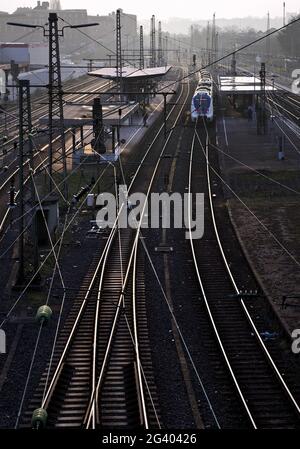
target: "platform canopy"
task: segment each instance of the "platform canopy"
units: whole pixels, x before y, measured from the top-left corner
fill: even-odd
[[[171,66],[165,66],[161,67],[149,68],[142,69],[138,69],[134,67],[122,67],[122,78],[125,79],[135,80],[136,79],[150,78],[159,77],[163,76],[167,74],[171,68]],[[88,75],[93,76],[99,77],[107,79],[117,79],[117,70],[115,67],[111,68],[102,68],[88,73]]]
[[[221,94],[256,94],[254,93],[261,94],[261,85],[260,78],[251,76],[219,76],[219,89]],[[265,91],[275,91],[277,88],[266,84]]]

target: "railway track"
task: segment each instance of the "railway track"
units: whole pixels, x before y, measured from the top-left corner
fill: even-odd
[[[17,177],[19,172],[19,168],[16,169],[17,159],[15,159],[8,165],[6,173],[5,171],[6,178],[0,185],[0,206],[2,203],[2,209],[0,212],[0,234],[4,231],[6,223],[11,211],[7,206],[7,192],[9,189],[9,185],[11,181]],[[35,168],[34,173],[40,170],[47,163],[48,155],[43,158],[43,153],[48,150],[49,144],[46,144],[34,151],[34,158]],[[29,158],[23,164],[24,170],[25,184],[29,179]],[[110,84],[109,82],[97,86],[97,87],[92,90],[97,94],[97,92],[105,90]],[[68,145],[66,149],[66,155],[72,151],[72,145]],[[93,93],[89,95],[82,95],[77,98],[88,98],[93,97]],[[69,128],[65,130],[65,137],[67,138],[72,130]],[[59,136],[57,136],[52,140],[53,144],[59,140]],[[18,196],[20,191],[16,191],[16,199]],[[18,186],[18,182],[15,182],[16,187]]]
[[[16,128],[14,136],[6,142],[3,148],[5,148],[5,154],[2,148],[2,169],[5,165],[5,173],[3,169],[1,175],[5,174],[7,175],[8,170],[16,163],[16,159],[15,154],[17,151],[14,146],[15,145],[10,146],[11,144],[18,143],[18,133],[17,118],[16,125],[12,125],[12,128]],[[40,119],[47,116],[47,105],[42,106],[41,108],[35,107],[34,103],[33,101],[32,110],[32,128],[36,127],[39,123]],[[99,91],[101,91],[111,84],[109,82],[103,83],[96,83],[91,81],[87,81],[78,85],[79,86],[88,86],[91,91],[96,93]],[[79,101],[83,99],[87,100],[93,98],[93,95],[83,95],[71,94],[66,97],[66,101]],[[74,85],[73,89],[76,87]]]
[[[34,127],[39,119],[46,116],[48,111],[48,104],[47,106],[48,99],[48,95],[44,95],[32,100],[32,122]],[[0,125],[0,132],[10,134],[9,130],[15,131],[17,135],[18,127],[18,108],[17,106],[8,110],[7,109],[10,119],[7,127],[3,124]],[[89,87],[93,88],[98,84],[99,86],[99,81],[97,82],[91,79],[87,79],[87,80],[79,82],[75,82],[70,86],[64,88],[64,92],[66,93],[75,89],[84,89]],[[70,101],[77,98],[78,96],[70,94],[65,96],[64,101]],[[17,136],[14,136],[4,144],[8,153],[9,152],[8,145],[12,143]],[[5,112],[2,113],[5,114]]]
[[[48,411],[48,423],[50,427],[84,427],[88,428],[105,427],[160,427],[159,413],[151,361],[151,353],[148,341],[143,272],[139,256],[139,238],[141,222],[145,211],[143,210],[137,229],[119,229],[117,219],[107,236],[105,245],[97,255],[95,265],[87,277],[87,283],[83,285],[77,302],[78,306],[70,316],[55,351],[55,359],[50,376],[51,382],[45,387],[46,371],[35,396],[25,417],[25,425],[37,404]],[[163,156],[167,149],[174,130],[171,130],[166,140],[163,139],[163,124],[155,134],[134,174],[128,187],[128,192],[142,191],[149,195]],[[186,102],[190,95],[189,85],[183,85],[178,96],[178,104],[173,105],[168,116],[175,127],[182,115]],[[42,389],[45,393],[41,399],[40,395]],[[122,204],[120,209],[128,206]]]
[[[288,98],[287,94],[282,94],[277,93],[268,96],[268,101],[271,107],[275,109],[286,116],[298,125],[299,125],[300,116],[299,105],[294,101],[290,99],[294,98],[290,96]]]
[[[222,184],[219,175],[217,155],[210,155],[210,135],[201,122],[195,130],[191,150],[189,176],[189,191],[192,192],[197,185],[196,192],[205,192],[205,235],[200,241],[190,241],[195,271],[198,281],[206,316],[210,324],[209,336],[213,333],[214,338],[209,338],[206,343],[208,352],[213,353],[213,364],[220,380],[226,387],[223,393],[231,403],[228,412],[233,414],[240,428],[300,428],[299,385],[292,392],[287,383],[287,377],[283,375],[282,351],[279,346],[275,352],[276,343],[269,343],[273,350],[262,340],[260,326],[255,323],[257,313],[255,301],[239,295],[249,271],[245,267],[245,274],[242,264],[234,274],[234,242],[231,240],[229,252],[224,250],[224,236],[229,233],[230,222],[227,211],[224,211]],[[260,290],[254,278],[252,279],[253,290]],[[215,352],[215,344],[219,349],[219,358]],[[216,216],[223,220],[218,222]],[[231,259],[227,257],[230,250]]]

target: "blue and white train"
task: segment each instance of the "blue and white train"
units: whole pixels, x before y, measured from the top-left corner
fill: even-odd
[[[211,76],[209,72],[202,70],[199,74],[199,81],[196,89],[192,99],[191,108],[191,118],[194,123],[198,119],[203,118],[207,121],[211,123],[214,119],[213,96],[213,81]]]

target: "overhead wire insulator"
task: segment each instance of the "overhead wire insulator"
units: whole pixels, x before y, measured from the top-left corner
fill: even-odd
[[[35,409],[32,415],[32,419],[31,422],[32,426],[34,429],[45,428],[46,426],[47,421],[48,417],[48,414],[46,410],[42,408],[37,408],[39,409]]]
[[[50,319],[52,315],[52,311],[50,307],[47,305],[42,305],[44,306],[40,306],[36,314],[36,321],[37,321],[41,324],[47,324]]]

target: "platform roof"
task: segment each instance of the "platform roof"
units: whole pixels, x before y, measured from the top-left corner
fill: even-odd
[[[251,76],[219,76],[219,88],[221,93],[232,94],[236,93],[237,94],[246,94],[261,93],[261,85],[260,78],[255,77]],[[274,87],[266,84],[265,91],[273,91],[273,88]],[[274,90],[276,90],[275,86]]]
[[[164,66],[162,67],[148,68],[142,69],[138,69],[134,67],[122,67],[122,78],[125,79],[151,78],[164,76],[171,68],[171,66]],[[94,76],[109,79],[113,79],[117,78],[117,70],[115,67],[111,68],[106,67],[87,73],[91,76]]]
[[[133,113],[137,111],[139,107],[139,103],[131,103],[123,105],[107,104],[102,104],[103,117],[103,121],[104,125],[116,125],[121,124],[129,118]],[[93,124],[93,117],[92,106],[84,105],[64,105],[64,127],[79,126],[89,126]],[[40,124],[48,124],[48,116],[40,119]],[[120,116],[119,114],[119,109],[123,110]],[[56,120],[54,117],[54,125]]]

